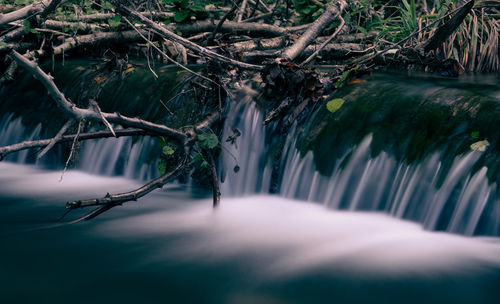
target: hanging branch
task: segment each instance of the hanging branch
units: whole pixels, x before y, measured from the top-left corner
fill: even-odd
[[[14,49],[11,54],[18,64],[34,75],[45,87],[48,91],[50,95],[58,105],[68,114],[72,117],[79,120],[86,118],[95,121],[102,121],[103,117],[109,122],[119,124],[128,127],[132,127],[139,128],[177,139],[182,140],[187,136],[181,131],[162,125],[136,118],[125,117],[118,113],[107,113],[103,112],[99,113],[92,109],[85,109],[77,107],[74,103],[70,102],[58,88],[55,84],[52,77],[44,72],[34,61],[29,60],[15,51]]]

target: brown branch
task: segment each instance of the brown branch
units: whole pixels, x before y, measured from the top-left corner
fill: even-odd
[[[198,45],[182,37],[177,35],[170,31],[155,23],[149,19],[134,11],[124,6],[119,6],[118,8],[121,13],[128,16],[132,16],[142,22],[162,36],[174,42],[180,43],[182,45],[200,55],[208,57],[214,60],[222,62],[239,67],[244,69],[261,71],[265,68],[260,65],[249,64],[232,59],[222,55],[216,53]]]
[[[47,139],[30,141],[26,141],[8,146],[0,147],[0,161],[4,159],[9,154],[24,150],[35,148],[43,148],[48,146],[55,138],[50,138],[52,139]],[[142,136],[146,135],[151,136],[161,136],[158,133],[150,132],[140,129],[132,128],[127,129],[123,129],[115,130],[116,137],[131,136]],[[79,141],[94,139],[109,138],[114,136],[110,131],[105,130],[101,131],[97,131],[84,133],[80,133],[77,139]],[[74,141],[76,134],[70,135],[64,135],[56,139],[54,144],[57,144]]]
[[[39,13],[41,12],[47,7],[51,4],[52,0],[45,0],[28,5],[22,8],[12,12],[4,14],[0,14],[0,26],[1,26],[10,22],[25,18],[33,14]]]
[[[281,27],[268,24],[244,21],[240,23],[226,20],[222,25],[218,32],[237,34],[243,34],[251,36],[280,36],[287,35],[291,33],[303,31],[309,27],[309,24],[290,27]],[[220,21],[200,21],[190,24],[170,24],[164,27],[171,31],[180,32],[184,35],[188,35],[203,32],[212,32],[217,26]]]
[[[157,124],[137,118],[126,117],[118,113],[107,113],[103,112],[99,113],[91,109],[85,109],[77,107],[74,103],[70,102],[58,88],[53,81],[51,76],[47,74],[33,61],[31,61],[13,50],[11,54],[18,64],[27,70],[37,78],[45,87],[58,106],[62,108],[65,112],[75,119],[80,120],[84,118],[96,121],[100,121],[104,118],[109,122],[119,124],[126,127],[132,127],[139,128],[153,132],[156,132],[165,136],[172,137],[180,140],[184,140],[186,136],[183,132],[163,125]]]
[[[237,5],[235,1],[230,11],[223,16],[221,20],[217,23],[217,25],[213,31],[210,36],[207,40],[207,43],[210,44],[212,43],[216,35],[220,30],[222,26],[229,16],[235,12],[237,8]]]
[[[237,18],[237,22],[241,22],[245,13],[246,8],[248,3],[248,0],[242,0],[241,3],[239,11],[238,9]]]
[[[134,201],[148,194],[154,190],[162,187],[169,181],[177,176],[187,164],[187,158],[184,158],[175,168],[161,176],[134,190],[122,193],[110,195],[109,193],[104,197],[92,199],[73,201],[67,203],[66,208],[71,210],[88,207],[93,207],[97,206],[98,208],[87,214],[75,220],[71,221],[71,224],[85,220],[89,220],[117,206],[130,201]]]
[[[49,144],[45,146],[41,152],[37,155],[37,160],[41,159],[57,142],[61,140],[65,132],[73,125],[74,121],[74,120],[71,119],[66,122],[61,128],[59,132],[57,133],[55,137],[50,140]]]
[[[126,17],[122,18],[137,32],[140,37],[144,40],[157,51],[166,59],[175,65],[185,70],[194,75],[213,83],[217,84],[212,80],[192,70],[176,61],[171,58],[163,51],[150,40],[143,35],[140,30],[135,27]]]
[[[428,25],[418,30],[416,30],[412,33],[406,37],[397,42],[392,44],[381,51],[377,52],[373,55],[366,58],[358,62],[355,63],[357,64],[364,64],[373,60],[377,57],[378,57],[386,53],[395,47],[401,45],[405,42],[414,37],[423,31],[433,26],[447,17],[451,15],[460,10],[467,5],[469,4],[467,2],[466,4],[449,12],[441,17],[437,19]]]
[[[311,42],[315,40],[317,36],[321,33],[323,29],[327,26],[333,21],[339,18],[341,13],[346,5],[344,0],[338,1],[339,7],[335,5],[330,5],[326,7],[325,11],[316,21],[312,23],[303,35],[292,45],[283,51],[280,57],[288,61],[292,61],[299,56],[302,52]]]
[[[435,49],[441,45],[460,25],[468,14],[469,14],[473,7],[475,1],[472,0],[463,5],[457,13],[441,26],[437,30],[431,38],[425,42],[422,46],[425,52]]]
[[[326,45],[330,43],[339,33],[342,29],[345,24],[345,20],[341,17],[339,15],[341,22],[337,29],[336,30],[331,36],[320,45],[318,49],[305,60],[299,65],[303,66],[307,64],[317,56],[320,52],[322,50],[326,47]]]
[[[210,167],[211,174],[212,180],[212,185],[213,203],[213,207],[216,208],[220,205],[220,198],[221,196],[220,187],[217,175],[216,165],[213,157],[210,152],[209,150],[207,153],[208,163]]]

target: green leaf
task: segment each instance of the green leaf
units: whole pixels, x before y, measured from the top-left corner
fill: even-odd
[[[166,155],[173,155],[175,152],[175,150],[171,147],[169,145],[165,145],[162,150],[162,153]]]
[[[487,140],[483,140],[481,141],[476,142],[472,144],[471,144],[470,148],[475,151],[477,151],[484,152],[489,145],[489,142]]]
[[[165,138],[163,137],[159,137],[159,141],[160,145],[162,148],[166,146],[167,143]]]
[[[219,142],[218,138],[214,133],[210,133],[208,134],[199,134],[198,137],[198,144],[202,149],[207,150],[212,149],[218,146]]]
[[[200,167],[205,169],[209,168],[209,166],[208,162],[204,161],[203,161],[200,166]]]
[[[326,107],[329,112],[333,113],[340,109],[344,103],[345,101],[344,99],[340,98],[335,98],[337,99],[333,99],[327,102]]]
[[[102,9],[110,10],[115,9],[115,6],[108,1],[105,1],[101,6]]]
[[[1,41],[0,41],[0,47],[5,47],[9,45],[5,42]]]
[[[179,12],[175,12],[174,16],[174,20],[177,22],[181,22],[185,20],[189,15],[189,11],[177,11]]]
[[[193,157],[193,161],[196,163],[199,163],[203,161],[203,158],[201,154],[197,153],[195,153]]]
[[[158,162],[157,166],[159,171],[161,174],[165,174],[167,165],[167,161],[164,159],[160,159]]]
[[[119,15],[115,15],[113,18],[109,19],[108,20],[108,24],[109,24],[111,28],[115,28],[119,26],[121,21],[121,16]]]
[[[479,138],[479,133],[480,135],[479,131],[475,131],[471,132],[471,138],[475,139]]]

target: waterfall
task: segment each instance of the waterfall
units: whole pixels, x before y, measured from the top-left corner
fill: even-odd
[[[487,168],[483,167],[477,171],[471,171],[483,152],[471,151],[463,155],[456,156],[449,170],[445,170],[442,162],[443,152],[435,152],[419,162],[409,164],[404,161],[399,161],[388,153],[383,151],[375,157],[370,156],[371,150],[372,136],[368,135],[358,144],[350,148],[338,162],[331,176],[324,176],[315,168],[313,152],[309,151],[304,156],[295,148],[296,141],[293,130],[288,136],[282,155],[282,172],[279,195],[284,197],[320,203],[331,209],[374,211],[387,213],[394,217],[420,222],[425,229],[444,231],[467,235],[500,235],[500,201],[497,195],[497,183],[490,184],[486,175]],[[222,163],[227,174],[221,188],[224,196],[241,196],[263,192],[269,189],[271,168],[264,144],[265,140],[262,113],[256,108],[254,103],[241,102],[227,119],[224,131],[224,139],[235,127],[242,131],[236,146],[225,143]],[[230,168],[239,162],[240,171],[235,172]]]
[[[450,158],[443,149],[434,151],[418,161],[410,162],[396,158],[393,152],[382,149],[373,156],[374,135],[368,134],[361,141],[346,145],[340,145],[345,151],[339,155],[330,174],[322,174],[316,167],[316,160],[313,151],[299,153],[295,126],[288,134],[281,153],[280,163],[276,164],[279,155],[267,145],[273,140],[263,125],[263,114],[251,96],[245,96],[231,101],[229,113],[223,128],[221,157],[219,161],[222,197],[241,196],[270,192],[272,182],[280,196],[318,203],[333,209],[383,212],[397,218],[406,219],[420,223],[425,229],[451,232],[466,235],[500,235],[500,206],[498,185],[488,179],[488,169],[479,162],[483,152],[473,151],[456,155],[451,162],[443,162],[444,157]],[[109,176],[123,176],[131,179],[149,180],[159,175],[156,165],[160,150],[155,140],[149,137],[133,138],[123,137],[86,141],[80,146],[76,164],[77,169],[95,174]],[[53,136],[54,130],[46,130],[42,124],[25,126],[21,118],[6,111],[16,103],[12,102],[5,107],[0,118],[0,146]],[[7,161],[21,163],[32,163],[45,168],[63,168],[69,144],[64,148],[58,145],[40,160],[36,160],[37,151],[28,150],[8,155]],[[389,90],[382,86],[385,100],[390,96],[407,92],[416,94],[415,85],[402,82],[396,90],[391,81],[373,82],[373,86],[390,85]],[[144,107],[153,116],[161,116],[152,96],[147,96],[149,101]],[[383,121],[387,109],[394,104],[389,104],[365,120]],[[467,129],[467,123],[463,122],[453,136]],[[128,104],[142,107],[138,96],[134,95],[135,101]],[[429,87],[427,94],[437,94],[430,83],[423,83]],[[371,95],[375,87],[367,87]],[[114,103],[117,99],[112,98],[107,102]],[[177,107],[185,107],[180,101]],[[226,140],[233,137],[234,141]],[[449,107],[455,106],[450,102]]]
[[[158,176],[159,174],[155,164],[151,160],[155,159],[154,154],[160,152],[153,138],[147,137],[143,137],[136,139],[129,137],[90,140],[84,141],[79,149],[75,168],[87,172],[99,175],[108,176],[123,176],[131,179],[144,180],[149,180]],[[0,146],[4,146],[28,140],[44,139],[48,136],[42,136],[42,126],[40,123],[32,130],[24,126],[21,118],[15,118],[13,114],[7,114],[0,118]],[[39,160],[35,160],[38,150],[25,150],[11,154],[6,157],[6,161],[21,163],[33,163],[42,168],[61,168],[64,164],[64,154],[60,146],[56,145],[52,150]]]

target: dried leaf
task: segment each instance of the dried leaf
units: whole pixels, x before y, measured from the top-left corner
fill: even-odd
[[[483,140],[481,141],[476,142],[472,144],[471,144],[470,148],[475,151],[477,151],[484,152],[489,145],[489,142],[487,140]]]

